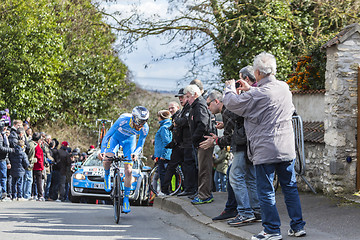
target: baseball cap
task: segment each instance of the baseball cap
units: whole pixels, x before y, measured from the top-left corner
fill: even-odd
[[[181,88],[175,96],[176,97],[183,96],[184,94],[184,88]]]
[[[64,141],[60,144],[66,147],[68,146],[68,142]]]

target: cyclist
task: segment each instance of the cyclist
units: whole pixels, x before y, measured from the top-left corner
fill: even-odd
[[[111,162],[107,159],[113,157],[121,145],[123,148],[124,157],[128,161],[124,161],[125,173],[124,189],[123,212],[128,214],[130,211],[129,196],[131,188],[132,178],[132,169],[133,161],[136,160],[142,149],[149,131],[149,127],[147,123],[149,116],[149,112],[144,106],[137,106],[132,110],[132,114],[125,113],[120,116],[105,135],[101,145],[101,151],[99,154],[99,159],[103,160],[103,165],[105,170],[104,185],[105,191],[109,192],[111,191],[110,180],[110,168]],[[136,135],[140,136],[136,144]]]

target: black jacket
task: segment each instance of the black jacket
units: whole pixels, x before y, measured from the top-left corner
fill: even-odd
[[[11,166],[10,172],[11,176],[16,177],[20,177],[24,175],[25,173],[25,169],[29,167],[29,163],[28,158],[26,154],[21,148],[20,146],[16,145],[14,147],[15,151],[14,152],[9,154],[9,155]]]
[[[70,155],[67,151],[65,147],[62,146],[58,151],[58,161],[57,166],[58,164],[58,170],[59,170],[61,175],[64,176],[70,171],[71,163]]]
[[[8,138],[10,147],[12,147],[13,148],[17,143],[19,139],[18,138],[17,129],[13,127],[10,130],[10,134]]]
[[[223,118],[224,128],[224,133],[223,137],[219,138],[217,142],[220,147],[222,148],[226,146],[231,146],[234,152],[242,151],[246,151],[246,144],[240,145],[236,144],[235,140],[234,139],[234,130],[239,128],[244,125],[244,121],[243,117],[239,116],[225,108],[225,106],[223,106],[221,113]]]
[[[14,152],[14,149],[9,147],[9,145],[7,137],[5,133],[3,131],[0,135],[0,161],[6,160],[8,155],[8,153]]]
[[[205,100],[202,96],[199,96],[191,105],[191,106],[189,114],[189,123],[191,135],[192,142],[194,146],[194,147],[198,148],[201,141],[207,140],[203,137],[207,135],[209,136],[211,131],[212,132],[214,133],[213,121],[212,123],[211,114],[207,108],[207,104]]]
[[[176,138],[176,141],[179,147],[184,148],[192,148],[192,144],[188,118],[190,109],[190,106],[187,102],[179,114],[174,119],[174,123],[176,126],[177,131],[178,135]]]

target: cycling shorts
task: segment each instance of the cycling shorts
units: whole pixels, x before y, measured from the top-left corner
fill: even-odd
[[[131,164],[132,162],[131,154],[135,151],[136,145],[136,135],[132,135],[124,139],[118,139],[114,137],[111,137],[108,142],[105,149],[104,153],[111,153],[116,154],[118,151],[120,146],[122,146],[124,156],[127,161],[124,161],[124,164]]]

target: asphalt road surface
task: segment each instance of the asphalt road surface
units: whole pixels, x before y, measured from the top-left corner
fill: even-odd
[[[40,202],[34,201],[20,202],[14,201],[12,202],[0,202],[0,240],[39,240],[44,239],[48,240],[87,239],[105,240],[112,239],[138,239],[145,240],[149,239],[192,240],[212,240],[230,239],[221,233],[217,232],[190,219],[181,214],[174,214],[151,207],[132,207],[131,213],[126,215],[122,213],[119,225],[113,222],[113,209],[111,205],[79,204],[56,202]]]

